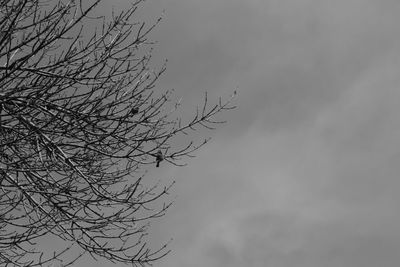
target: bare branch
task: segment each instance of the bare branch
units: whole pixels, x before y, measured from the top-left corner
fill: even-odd
[[[95,11],[101,0],[86,1],[78,0],[0,0],[0,246],[0,266],[48,266],[55,263],[71,267],[83,254],[137,266],[148,265],[169,253],[165,244],[154,250],[149,247],[146,239],[151,221],[165,214],[171,203],[167,198],[171,185],[163,186],[144,183],[143,169],[168,164],[184,166],[184,160],[209,141],[181,143],[174,140],[201,127],[212,129],[222,122],[214,118],[219,113],[233,108],[231,99],[211,105],[206,94],[203,104],[190,121],[184,123],[179,112],[179,103],[170,91],[162,92],[155,90],[156,82],[165,70],[165,64],[158,69],[151,68],[151,42],[147,37],[160,20],[149,26],[141,22],[134,22],[134,17],[142,0],[133,1],[131,8],[113,15],[110,19],[97,15]],[[55,238],[64,241],[65,247],[49,253],[41,249],[40,243],[47,238]]]

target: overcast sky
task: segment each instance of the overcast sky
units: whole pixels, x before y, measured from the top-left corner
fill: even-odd
[[[182,96],[188,111],[196,103],[201,103],[203,93],[207,91],[213,96],[227,97],[238,87],[237,109],[224,115],[229,122],[214,132],[205,132],[214,139],[184,168],[174,168],[163,164],[156,174],[167,181],[175,179],[177,184],[172,193],[176,196],[175,203],[167,215],[152,227],[152,238],[160,242],[175,238],[170,246],[173,251],[169,256],[157,263],[155,267],[244,267],[339,267],[397,267],[400,261],[400,36],[400,0],[148,0],[143,9],[149,20],[165,12],[163,21],[152,35],[160,43],[155,47],[160,63],[165,57],[169,60],[167,74],[160,80],[159,88],[175,88],[178,96]],[[129,0],[120,0],[111,3],[123,7]]]

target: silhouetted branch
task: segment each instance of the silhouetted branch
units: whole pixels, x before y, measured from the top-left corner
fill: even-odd
[[[109,19],[97,15],[94,11],[101,1],[0,0],[0,266],[48,266],[53,262],[58,262],[63,266],[73,265],[82,254],[143,267],[169,253],[165,246],[151,251],[146,242],[149,222],[165,214],[170,204],[165,198],[170,187],[146,186],[139,172],[150,164],[161,165],[169,163],[179,166],[184,165],[181,161],[207,142],[171,145],[171,141],[200,127],[212,129],[221,122],[213,119],[219,112],[233,108],[229,100],[209,107],[207,94],[203,105],[189,122],[183,122],[180,115],[174,115],[179,108],[179,103],[175,103],[169,91],[160,94],[154,90],[156,81],[165,70],[165,64],[158,70],[150,69],[151,53],[148,35],[160,20],[153,25],[132,22],[141,0],[134,1],[130,9],[125,10]],[[66,246],[52,254],[46,253],[36,243],[50,236],[63,240]],[[88,22],[97,27],[88,27]]]

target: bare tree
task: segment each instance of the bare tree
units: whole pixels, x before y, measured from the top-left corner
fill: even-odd
[[[135,0],[130,9],[108,17],[96,15],[96,8],[102,0],[85,1],[17,0],[0,0],[0,266],[49,266],[56,262],[63,266],[71,265],[83,254],[138,266],[150,264],[169,252],[164,244],[151,250],[146,239],[149,222],[164,214],[170,203],[165,197],[171,185],[146,184],[143,180],[146,168],[167,164],[182,165],[182,160],[207,142],[189,142],[179,147],[176,138],[200,127],[212,128],[217,121],[214,116],[221,111],[233,108],[230,101],[219,101],[214,105],[207,104],[207,98],[191,119],[185,122],[176,112],[179,106],[170,92],[155,90],[155,83],[165,69],[164,65],[155,71],[150,65],[152,44],[147,37],[159,20],[150,26],[133,21],[141,0]],[[48,253],[39,245],[47,238],[57,238],[63,241],[63,249]]]

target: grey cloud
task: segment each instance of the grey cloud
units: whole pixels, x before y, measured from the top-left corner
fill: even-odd
[[[230,123],[217,132],[213,143],[199,152],[189,168],[174,170],[164,175],[177,177],[177,202],[163,221],[155,226],[156,239],[164,240],[174,236],[173,253],[158,266],[271,266],[276,267],[397,266],[400,261],[397,250],[400,244],[399,230],[400,216],[398,189],[400,130],[399,107],[400,61],[397,55],[400,42],[399,14],[400,2],[394,0],[372,1],[359,0],[245,1],[187,1],[169,0],[148,2],[152,13],[158,14],[166,7],[166,17],[153,36],[160,41],[158,56],[170,58],[167,74],[160,82],[164,88],[176,88],[189,106],[199,102],[203,91],[210,90],[213,95],[222,95],[239,86],[238,110],[226,115]]]
[[[246,266],[257,267],[270,266],[281,267],[298,266],[302,267],[337,266],[363,266],[367,267],[382,266],[391,266],[395,267],[400,259],[396,248],[400,245],[400,240],[398,235],[389,236],[366,231],[357,225],[364,222],[350,223],[345,221],[331,222],[305,222],[298,218],[291,216],[271,213],[267,214],[260,214],[228,223],[233,224],[236,238],[232,239],[226,238],[223,231],[213,231],[206,234],[211,234],[211,238],[204,242],[198,250],[203,253],[196,256],[209,266],[221,267],[226,266]],[[201,266],[191,263],[189,258],[185,264],[192,266]]]

